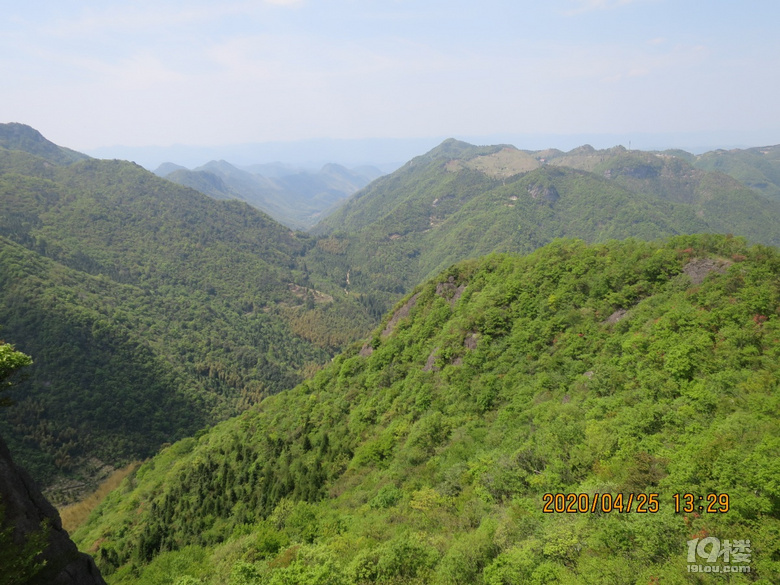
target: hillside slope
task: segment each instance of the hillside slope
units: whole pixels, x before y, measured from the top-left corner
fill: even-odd
[[[104,467],[154,453],[161,444],[195,432],[199,428],[235,414],[268,394],[291,387],[373,323],[370,298],[333,296],[335,287],[325,282],[310,283],[302,257],[312,242],[237,200],[220,202],[159,178],[132,163],[89,159],[62,165],[24,151],[0,148],[0,324],[3,338],[35,358],[29,381],[14,391],[18,404],[2,415],[0,426],[18,460],[45,486],[62,476],[77,482],[60,486],[61,496],[78,489]]]
[[[727,174],[763,194],[768,198],[775,200],[780,200],[780,145],[746,149],[721,150],[705,153],[696,157],[694,164],[697,168],[707,170],[716,170]]]
[[[704,163],[715,153],[707,153],[692,160],[684,153],[666,153],[629,151],[622,147],[616,147],[611,149],[598,151],[586,148],[581,148],[549,160],[549,164],[591,171],[634,192],[647,194],[662,200],[685,204],[707,223],[709,231],[734,233],[748,236],[754,241],[776,245],[780,242],[776,227],[772,225],[773,221],[759,220],[763,216],[777,217],[779,198],[771,197],[771,193],[751,188],[756,186],[729,175],[727,169]]]
[[[780,256],[776,250],[721,236],[681,236],[660,245],[629,240],[590,246],[578,241],[558,241],[524,257],[497,255],[456,265],[409,294],[364,344],[355,345],[313,378],[196,438],[178,442],[149,462],[103,503],[75,536],[82,549],[96,554],[98,564],[110,583],[156,583],[189,577],[204,583],[535,583],[701,583],[688,567],[688,540],[710,537],[751,541],[746,575],[732,575],[732,582],[777,582],[780,578],[780,468],[780,371]],[[551,494],[584,494],[568,501],[575,512],[564,513]],[[689,510],[686,498],[674,494],[702,495]]]

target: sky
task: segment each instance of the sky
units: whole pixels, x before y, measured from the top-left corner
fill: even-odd
[[[27,0],[23,2],[0,0],[0,122],[21,122],[33,126],[57,144],[84,151],[117,145],[136,147],[180,145],[212,146],[325,139],[423,139],[427,137],[533,137],[548,144],[516,144],[519,148],[556,146],[556,136],[615,136],[651,140],[695,140],[752,145],[780,143],[780,67],[779,2],[775,0],[538,0],[250,0],[121,0]]]

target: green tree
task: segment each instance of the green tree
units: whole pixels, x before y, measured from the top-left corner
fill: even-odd
[[[29,355],[16,351],[12,345],[6,343],[0,342],[0,393],[5,391],[13,384],[9,379],[19,368],[33,364]],[[10,406],[13,402],[9,397],[0,395],[0,406]]]

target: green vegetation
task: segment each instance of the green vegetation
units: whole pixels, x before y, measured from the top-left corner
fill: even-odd
[[[768,198],[780,202],[780,146],[768,146],[742,150],[736,149],[727,151],[721,150],[705,153],[696,158],[694,165],[699,169],[720,171],[729,175],[746,185],[761,193]]]
[[[371,308],[375,297],[345,294],[333,284],[310,281],[303,255],[315,243],[305,235],[296,235],[257,210],[237,201],[217,201],[159,178],[129,162],[86,160],[64,165],[21,151],[0,148],[0,324],[6,339],[37,358],[27,381],[8,395],[18,403],[0,415],[0,427],[18,461],[46,486],[63,477],[78,480],[75,491],[89,490],[106,465],[115,466],[152,455],[161,446],[235,414],[269,394],[292,387],[331,358],[340,347],[365,333],[378,320]],[[78,495],[61,490],[49,495],[60,501]]]
[[[333,280],[354,291],[402,294],[458,260],[498,252],[527,253],[559,237],[577,237],[593,243],[629,237],[654,239],[687,233],[714,232],[743,235],[758,243],[780,245],[780,204],[759,195],[724,174],[697,170],[680,157],[628,151],[621,147],[599,152],[587,146],[565,153],[554,151],[533,153],[541,167],[507,176],[501,175],[515,156],[516,164],[529,165],[530,154],[504,147],[476,147],[450,139],[424,156],[418,157],[391,175],[376,180],[316,227],[315,232],[329,237],[307,253],[307,263],[319,277]]]
[[[687,541],[707,536],[752,542],[751,574],[731,578],[731,583],[780,581],[780,529],[778,367],[780,356],[780,254],[770,246],[780,243],[780,204],[720,173],[690,166],[700,160],[684,153],[639,153],[623,149],[525,152],[503,146],[477,147],[451,140],[369,185],[310,235],[293,232],[241,201],[213,199],[154,176],[132,163],[93,160],[56,146],[22,125],[0,125],[0,325],[5,339],[35,358],[27,379],[1,395],[16,402],[0,413],[0,426],[16,456],[60,501],[72,499],[114,466],[161,452],[132,473],[98,507],[75,537],[113,583],[407,583],[701,583],[687,571]],[[545,494],[620,495],[658,493],[658,512],[630,512],[544,513]],[[729,496],[729,512],[675,511],[674,494]],[[29,358],[0,343],[0,379]],[[747,236],[755,246],[738,237],[679,234],[717,231]],[[29,549],[11,550],[16,559],[33,559],[36,540]],[[0,541],[12,534],[3,524]]]
[[[15,123],[0,124],[0,148],[8,150],[23,151],[45,159],[52,163],[65,165],[88,158],[86,155],[54,144],[47,140],[36,130],[23,124]]]
[[[16,351],[12,345],[6,343],[0,342],[0,394],[11,387],[13,382],[9,378],[19,369],[32,364],[32,359],[27,355],[20,352]],[[6,396],[0,395],[0,406],[9,406],[14,403]]]
[[[428,228],[427,213],[432,201],[437,198],[444,200],[442,209],[437,211],[441,214],[454,209],[459,201],[477,195],[468,191],[480,185],[473,179],[485,176],[480,171],[474,171],[459,177],[457,173],[446,174],[438,171],[450,160],[469,160],[478,156],[499,153],[502,146],[478,147],[450,139],[424,155],[414,158],[394,173],[381,177],[351,198],[334,213],[319,223],[312,232],[317,234],[335,232],[358,232],[373,224],[395,220],[396,224],[386,226],[387,236],[396,227],[401,235],[413,229],[424,230]],[[430,201],[422,201],[421,194],[426,189],[430,190]],[[453,189],[458,192],[450,194]]]
[[[45,486],[67,477],[80,482],[48,493],[61,502],[91,489],[107,468],[152,455],[161,446],[236,414],[270,394],[295,386],[348,344],[366,335],[391,305],[423,279],[462,259],[497,252],[529,252],[559,237],[574,236],[593,242],[630,237],[651,239],[692,232],[719,231],[747,235],[762,243],[778,243],[779,207],[720,174],[695,170],[679,157],[583,147],[571,152],[526,153],[501,146],[477,147],[451,140],[388,176],[378,179],[322,224],[320,237],[293,232],[237,200],[217,201],[154,176],[132,163],[76,158],[25,126],[0,127],[0,193],[0,321],[7,339],[37,358],[28,382],[15,392],[18,404],[0,416],[0,425],[18,459]],[[507,176],[513,169],[534,167],[540,168]]]
[[[780,359],[780,253],[730,236],[678,236],[660,245],[631,240],[590,246],[578,241],[557,241],[525,257],[498,255],[459,263],[416,289],[387,316],[367,342],[350,347],[314,377],[195,438],[185,439],[162,451],[112,493],[74,538],[94,555],[111,583],[435,583],[704,583],[686,569],[687,540],[706,536],[751,540],[751,575],[732,575],[731,583],[771,583],[780,580],[780,531],[778,366]],[[543,514],[544,493],[611,494],[658,493],[658,513],[629,512]],[[673,494],[729,494],[728,513],[674,512]]]

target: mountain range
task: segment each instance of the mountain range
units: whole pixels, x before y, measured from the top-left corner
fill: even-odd
[[[680,155],[629,151],[621,147],[599,151],[586,146],[564,153],[557,151],[522,151],[510,146],[477,147],[450,139],[427,154],[417,157],[395,172],[372,182],[314,228],[313,234],[328,237],[329,246],[339,252],[330,254],[322,244],[309,253],[318,266],[339,266],[342,274],[350,273],[351,282],[388,291],[402,292],[459,260],[495,252],[529,252],[559,237],[575,237],[594,242],[631,237],[654,239],[683,233],[715,232],[745,235],[757,242],[773,245],[780,244],[780,204],[723,173],[698,170]],[[326,273],[336,279],[333,267]]]
[[[0,429],[15,456],[58,502],[73,500],[114,467],[158,452],[102,504],[75,537],[111,582],[359,583],[672,582],[685,571],[685,543],[697,534],[742,535],[756,544],[756,572],[770,582],[780,574],[775,562],[779,496],[775,487],[777,357],[780,218],[775,147],[694,155],[680,151],[646,152],[622,148],[526,151],[507,145],[475,146],[452,139],[361,188],[308,233],[294,231],[242,200],[237,191],[265,181],[308,197],[325,184],[346,186],[355,175],[333,166],[306,178],[276,165],[244,168],[217,161],[199,170],[159,169],[205,180],[197,191],[157,176],[130,162],[93,159],[55,145],[28,126],[0,124],[0,325],[3,339],[34,358],[26,379],[11,390],[17,404],[0,412]],[[544,494],[658,493],[663,504],[656,514],[544,514]],[[674,512],[674,494],[730,494],[731,514]],[[745,461],[745,475],[729,473],[736,460]]]

